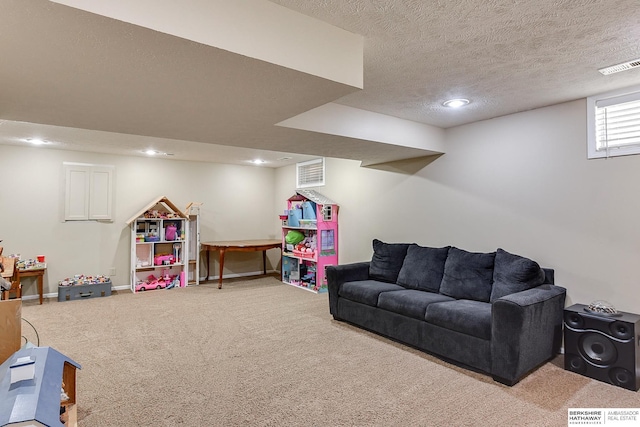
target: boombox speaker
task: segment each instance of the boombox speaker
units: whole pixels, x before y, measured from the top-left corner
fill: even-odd
[[[640,316],[635,314],[620,312],[616,315],[605,315],[587,311],[588,305],[576,304],[564,309],[564,359],[565,369],[574,372],[633,391],[640,390]]]

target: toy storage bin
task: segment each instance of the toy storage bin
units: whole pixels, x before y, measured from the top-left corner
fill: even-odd
[[[299,281],[300,276],[299,273],[299,263],[300,261],[295,258],[287,257],[283,257],[282,264],[282,272],[283,278],[286,282]]]
[[[60,302],[73,300],[95,298],[109,296],[111,295],[111,281],[99,283],[78,285],[64,286],[58,286],[58,301]]]
[[[315,251],[311,252],[304,252],[297,250],[294,249],[293,252],[294,255],[299,257],[301,258],[310,259],[314,259],[316,254]]]

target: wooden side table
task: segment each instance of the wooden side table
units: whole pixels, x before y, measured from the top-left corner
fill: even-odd
[[[37,277],[37,282],[39,297],[39,303],[43,305],[43,287],[44,275],[46,271],[46,264],[44,267],[23,269],[18,269],[18,275],[17,279],[19,283],[23,277]]]
[[[283,243],[279,240],[271,239],[262,239],[258,240],[243,240],[225,241],[205,242],[201,243],[201,248],[206,254],[206,260],[207,274],[206,281],[209,277],[209,251],[219,251],[219,260],[220,268],[218,289],[222,288],[223,275],[225,252],[230,251],[250,252],[251,251],[262,251],[263,265],[263,274],[266,274],[266,250],[276,248],[281,248]]]

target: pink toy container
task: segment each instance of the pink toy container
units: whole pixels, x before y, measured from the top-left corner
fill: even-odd
[[[177,233],[177,229],[175,225],[169,225],[166,227],[165,236],[165,240],[170,241],[176,240]]]

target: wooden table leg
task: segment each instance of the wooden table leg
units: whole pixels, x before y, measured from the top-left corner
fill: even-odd
[[[224,263],[225,249],[221,247],[219,257],[219,282],[218,289],[221,289],[222,287],[223,273]]]
[[[43,273],[42,275],[38,275],[37,282],[38,282],[39,302],[41,306],[43,303]]]
[[[266,250],[264,250],[262,251],[263,265],[263,275],[266,275]]]
[[[207,273],[205,281],[208,281],[210,276],[210,269],[209,271],[210,265],[209,266],[210,262],[209,257],[210,254],[208,246],[205,250],[206,267],[206,271]]]

